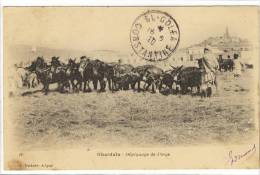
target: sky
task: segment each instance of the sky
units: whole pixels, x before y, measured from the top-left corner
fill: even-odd
[[[33,47],[45,47],[61,49],[86,50],[110,50],[119,51],[125,53],[133,53],[130,41],[130,29],[136,17],[148,10],[160,10],[168,13],[175,19],[179,26],[180,30],[180,39],[179,48],[186,47],[200,42],[212,36],[221,36],[225,31],[228,26],[230,35],[248,39],[253,43],[258,43],[259,36],[258,11],[258,7],[222,7],[217,7],[18,7],[4,7],[4,45],[29,45]]]

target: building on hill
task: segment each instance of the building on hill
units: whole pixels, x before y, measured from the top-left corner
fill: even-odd
[[[235,53],[240,55],[241,57],[246,55],[249,56],[252,49],[252,47],[248,40],[237,37],[230,35],[230,33],[228,27],[226,27],[225,32],[222,36],[214,37],[210,37],[202,42],[198,44],[185,48],[177,50],[173,55],[171,58],[172,63],[176,65],[196,65],[197,63],[196,59],[197,60],[198,58],[202,58],[204,53],[204,48],[209,48],[213,55],[214,54],[216,58],[220,57],[221,54],[222,58],[230,58],[232,59]]]
[[[238,52],[242,51],[246,50],[247,51],[252,49],[252,47],[248,40],[239,38],[240,37],[232,36],[231,36],[229,32],[228,28],[227,26],[225,33],[224,32],[223,36],[215,37],[211,37],[203,42],[202,42],[203,44],[212,46],[217,47],[224,52],[235,52],[240,53]]]

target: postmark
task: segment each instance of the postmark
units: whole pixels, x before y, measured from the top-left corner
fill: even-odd
[[[180,32],[178,24],[172,16],[165,12],[160,11],[156,10],[149,10],[136,18],[132,25],[130,33],[130,37],[131,45],[135,53],[140,57],[146,60],[151,61],[160,61],[168,59],[177,48],[180,40]]]

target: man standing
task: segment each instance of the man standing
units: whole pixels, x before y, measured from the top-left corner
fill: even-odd
[[[207,65],[214,74],[219,68],[219,64],[217,60],[217,59],[213,53],[212,55],[212,53],[208,48],[204,48],[204,55],[205,61],[210,65]]]
[[[239,77],[242,73],[242,65],[238,58],[238,54],[234,54],[234,77]]]
[[[216,74],[218,69],[219,69],[219,65],[217,59],[214,54],[212,54],[208,48],[204,48],[204,52],[203,61],[205,65],[204,66],[206,73],[206,78],[207,80],[205,81],[211,81],[215,86],[217,90],[217,78]]]

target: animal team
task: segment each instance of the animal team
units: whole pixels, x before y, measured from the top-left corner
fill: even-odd
[[[204,97],[210,97],[212,93],[212,87],[217,88],[217,84],[216,71],[233,71],[233,69],[237,69],[235,63],[238,58],[237,54],[234,55],[234,59],[213,58],[209,53],[209,49],[204,48],[204,58],[197,59],[198,67],[187,67],[183,66],[175,67],[171,66],[172,69],[165,71],[158,67],[153,65],[144,65],[135,67],[129,64],[123,64],[120,62],[115,62],[107,63],[97,59],[93,60],[83,55],[78,63],[75,59],[69,59],[67,64],[60,62],[59,57],[53,57],[50,64],[46,63],[43,57],[37,57],[29,66],[24,68],[27,73],[23,81],[27,87],[35,87],[38,82],[42,83],[44,93],[47,94],[49,90],[49,84],[58,83],[58,91],[63,92],[67,89],[77,92],[81,91],[86,92],[91,92],[92,90],[90,84],[92,81],[94,90],[101,92],[105,92],[107,84],[110,91],[127,90],[131,89],[138,92],[143,91],[150,91],[155,94],[157,88],[162,93],[180,93],[185,94],[191,91],[195,88],[197,93]]]

